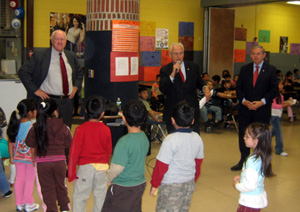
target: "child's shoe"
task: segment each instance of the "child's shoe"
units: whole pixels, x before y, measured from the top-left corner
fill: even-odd
[[[16,207],[16,211],[20,211],[18,212],[24,211],[25,207],[25,204],[21,204],[23,205],[17,205]]]
[[[37,204],[33,203],[32,205],[26,204],[25,207],[25,211],[27,212],[31,212],[37,210],[39,208],[39,204]]]
[[[10,197],[13,192],[10,190],[4,194],[3,197],[7,198]]]
[[[288,153],[287,153],[283,151],[283,152],[280,153],[280,155],[285,157],[288,156]]]

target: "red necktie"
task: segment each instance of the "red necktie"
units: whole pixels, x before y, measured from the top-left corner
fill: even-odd
[[[185,82],[185,79],[181,69],[180,68],[179,72],[183,82]]]
[[[69,89],[68,80],[66,67],[64,61],[62,57],[62,53],[59,53],[60,57],[60,64],[62,76],[62,79],[63,93],[66,97],[67,96],[69,92]]]
[[[253,86],[254,88],[259,74],[259,66],[256,66],[256,69],[253,75]]]

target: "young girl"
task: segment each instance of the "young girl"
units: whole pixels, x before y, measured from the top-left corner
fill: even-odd
[[[32,164],[32,158],[30,149],[25,143],[25,139],[29,129],[31,126],[31,119],[36,118],[36,108],[33,100],[22,99],[17,106],[17,110],[13,111],[11,115],[7,131],[7,133],[9,140],[9,146],[10,160],[11,164],[15,164],[16,168],[16,176],[14,188],[15,193],[16,209],[18,211],[23,211],[24,209],[28,212],[36,210],[39,208],[39,205],[34,203],[33,192],[34,185],[34,181],[36,176],[34,168]]]
[[[239,204],[237,212],[259,212],[263,208],[267,207],[267,197],[266,193],[264,189],[264,178],[269,177],[276,176],[272,171],[271,164],[271,156],[272,152],[271,141],[271,134],[267,124],[259,123],[253,123],[248,126],[244,137],[245,145],[249,148],[253,149],[252,154],[248,157],[243,166],[242,172],[240,176],[235,176],[233,180],[235,188],[240,192]]]
[[[282,80],[280,79],[278,79],[278,84],[279,92],[277,97],[273,99],[272,108],[271,124],[272,126],[272,136],[275,136],[276,140],[275,153],[278,155],[284,156],[288,156],[288,153],[284,152],[283,149],[283,142],[281,126],[280,121],[282,114],[283,107],[289,107],[291,106],[291,102],[289,101],[284,101],[284,98],[281,92],[284,86]]]
[[[65,185],[66,165],[65,149],[70,147],[72,139],[70,129],[63,123],[63,119],[58,119],[57,105],[53,99],[47,99],[38,104],[38,113],[36,122],[30,130],[26,139],[26,144],[32,148],[32,153],[34,156],[34,162],[36,163],[38,178],[41,188],[42,198],[45,205],[43,205],[45,211],[58,212],[56,201],[57,200],[61,211],[65,212],[70,211],[68,193]]]

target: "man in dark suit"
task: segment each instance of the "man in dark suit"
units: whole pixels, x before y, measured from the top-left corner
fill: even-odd
[[[199,134],[200,130],[199,121],[200,116],[199,107],[199,103],[197,99],[197,88],[202,89],[203,83],[199,71],[199,67],[195,64],[191,62],[187,61],[183,61],[184,57],[184,46],[180,43],[173,43],[170,47],[170,56],[173,62],[161,68],[160,73],[161,79],[159,84],[159,88],[166,97],[165,102],[163,113],[163,119],[166,123],[168,132],[175,130],[171,122],[172,111],[175,104],[181,101],[186,101],[190,103],[196,110],[195,115],[195,119],[193,127],[193,131],[197,132]]]
[[[52,46],[48,49],[33,54],[31,58],[23,64],[18,73],[21,80],[27,91],[27,97],[34,99],[39,103],[46,98],[53,98],[58,105],[60,117],[64,119],[64,123],[71,128],[72,122],[73,98],[76,92],[81,85],[83,77],[83,73],[82,68],[78,62],[74,53],[66,50],[64,50],[67,41],[65,31],[57,30],[52,33],[51,40]],[[63,76],[62,68],[65,70],[65,75]]]
[[[249,124],[256,122],[260,122],[264,123],[269,124],[271,116],[271,108],[272,102],[278,93],[278,85],[276,75],[276,68],[264,62],[264,59],[266,55],[264,48],[261,46],[253,46],[250,55],[253,62],[242,67],[240,73],[239,78],[237,82],[237,96],[240,102],[239,109],[239,147],[241,154],[241,158],[239,162],[235,166],[231,167],[232,172],[233,171],[241,170],[244,162],[250,153],[250,149],[246,147],[244,141],[244,137],[245,131]]]

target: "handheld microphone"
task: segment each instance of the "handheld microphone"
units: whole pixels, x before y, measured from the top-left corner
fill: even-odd
[[[178,69],[175,69],[175,70],[176,75],[179,71]],[[181,62],[179,61],[175,62],[181,65]]]

